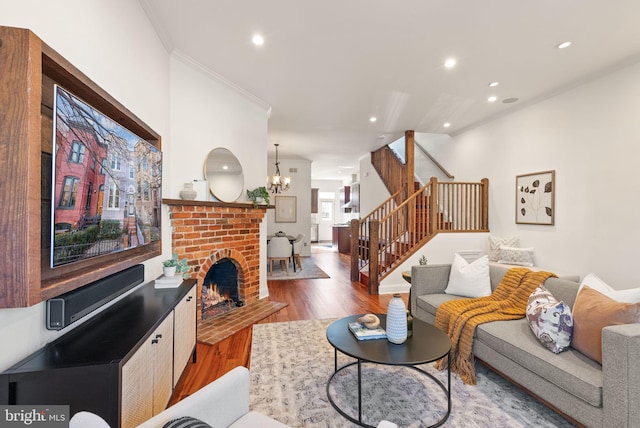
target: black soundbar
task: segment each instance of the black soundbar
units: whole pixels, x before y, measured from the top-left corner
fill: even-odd
[[[144,265],[139,264],[94,282],[72,291],[46,301],[46,329],[51,330],[60,330],[131,289],[144,281]]]

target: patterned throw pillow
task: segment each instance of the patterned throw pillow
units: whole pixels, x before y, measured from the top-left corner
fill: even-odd
[[[544,347],[557,354],[569,348],[571,342],[573,331],[573,320],[570,308],[563,301],[558,302],[551,293],[541,284],[530,296],[526,310],[526,315],[532,331]]]
[[[509,264],[530,267],[534,266],[534,248],[520,248],[512,247],[501,245],[499,249],[499,263]]]
[[[499,250],[501,245],[512,247],[519,247],[519,237],[498,237],[491,235],[489,237],[489,261],[496,262],[499,260],[500,254]]]
[[[211,426],[205,423],[198,419],[189,416],[185,416],[170,421],[165,424],[162,428],[211,428]]]

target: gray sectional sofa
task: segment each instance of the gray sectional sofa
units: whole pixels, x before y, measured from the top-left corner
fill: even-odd
[[[597,363],[573,348],[559,354],[555,354],[543,347],[531,331],[527,319],[489,322],[477,327],[474,338],[473,353],[480,360],[507,378],[523,387],[546,404],[578,423],[588,427],[640,427],[640,324],[618,325],[604,328],[602,336],[603,348],[603,365]],[[449,279],[450,265],[412,266],[411,310],[414,317],[435,324],[436,309],[442,302],[456,298],[465,298],[444,293]],[[565,279],[549,278],[544,285],[556,298],[573,307],[579,286],[577,282]],[[508,269],[502,266],[490,265],[491,286],[494,291]]]

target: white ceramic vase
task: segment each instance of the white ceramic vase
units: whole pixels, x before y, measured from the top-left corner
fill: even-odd
[[[407,323],[406,308],[399,294],[394,294],[388,305],[386,325],[386,332],[388,341],[395,344],[401,344],[405,342],[407,338]]]
[[[193,188],[193,183],[185,183],[184,186],[183,190],[181,190],[179,194],[180,194],[181,199],[186,200],[193,200],[195,199],[197,195],[197,190],[196,192]]]

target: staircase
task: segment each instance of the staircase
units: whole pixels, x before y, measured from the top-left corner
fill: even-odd
[[[351,220],[351,236],[358,239],[352,239],[351,248],[351,280],[361,282],[369,286],[369,294],[377,294],[380,281],[417,251],[438,233],[488,232],[488,179],[483,179],[479,182],[440,182],[433,176],[427,184],[421,187],[412,180],[409,187],[407,177],[413,177],[412,150],[407,150],[407,161],[403,164],[394,155],[395,161],[390,156],[391,151],[385,146],[372,154],[372,163],[392,195],[372,212],[360,220]],[[413,145],[413,133],[408,131],[407,143]]]

